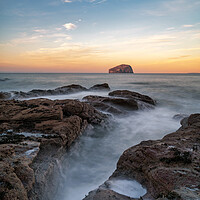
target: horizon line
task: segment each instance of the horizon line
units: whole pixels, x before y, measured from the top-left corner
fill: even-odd
[[[130,73],[116,73],[100,72],[1,72],[0,70],[0,74],[134,74],[132,75],[137,74],[200,74],[200,72],[142,72],[136,73],[138,72]]]

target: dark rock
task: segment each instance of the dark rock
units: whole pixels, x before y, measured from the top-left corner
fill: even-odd
[[[68,100],[65,103],[64,107],[63,105],[63,115],[66,116],[77,115],[83,119],[83,120],[87,120],[89,123],[96,124],[100,124],[106,117],[107,116],[103,114],[94,109],[92,106],[86,103],[74,100]],[[64,101],[59,101],[62,102]]]
[[[140,199],[161,200],[166,200],[171,199],[182,200],[199,199],[200,191],[199,185],[200,175],[200,142],[199,138],[200,128],[199,124],[200,122],[200,114],[194,114],[189,116],[188,121],[188,125],[171,134],[166,135],[163,139],[154,141],[150,140],[141,142],[141,143],[126,150],[120,158],[117,164],[117,168],[113,174],[109,179],[120,177],[127,177],[127,179],[133,179],[139,182],[147,189],[147,193]],[[108,189],[104,191],[101,185],[98,190],[95,190],[89,193],[85,200],[99,199],[99,195],[109,199],[108,191],[113,192]]]
[[[185,114],[177,114],[173,116],[173,119],[180,121],[185,118],[189,116]]]
[[[7,99],[11,98],[11,94],[7,92],[0,92],[0,99]]]
[[[188,126],[195,126],[200,128],[200,115],[198,112],[197,114],[193,114],[189,116],[188,121]]]
[[[5,92],[0,92],[0,99],[19,99],[36,97],[43,96],[62,95],[70,94],[85,91],[98,90],[109,91],[110,89],[109,85],[106,83],[102,83],[104,84],[97,84],[88,89],[80,85],[72,84],[73,85],[64,86],[53,89],[46,90],[40,89],[35,89],[28,92],[19,91]]]
[[[11,98],[16,99],[27,98],[43,96],[57,95],[61,95],[70,94],[83,91],[87,91],[88,89],[79,85],[74,84],[66,86],[56,88],[56,89],[49,90],[35,89],[28,92],[24,92],[20,91],[21,92],[15,91],[11,92],[15,95]]]
[[[200,149],[199,136],[199,127],[195,126],[200,123],[200,114],[196,114],[189,117],[192,121],[189,127],[167,135],[161,140],[153,141],[149,141],[143,142],[125,151],[118,161],[117,167],[116,174],[122,173],[141,182],[147,189],[149,193],[145,196],[149,196],[154,199],[158,198],[161,195],[167,197],[173,194],[177,197],[176,199],[196,199],[199,194],[198,189],[199,185],[198,181],[200,177],[200,169],[198,164],[200,161],[200,152],[194,149]]]
[[[6,81],[11,80],[8,78],[2,78],[4,79],[0,79],[0,81],[3,81],[1,82]]]
[[[109,73],[134,73],[131,66],[130,65],[122,64],[120,65],[119,65],[113,68],[109,69]]]
[[[101,124],[105,122],[106,116],[87,104],[76,100],[58,100],[54,101],[47,99],[33,99],[31,100],[23,101],[9,100],[5,101],[1,99],[0,104],[0,196],[2,200],[18,199],[22,200],[35,199],[43,199],[46,194],[51,195],[55,186],[52,182],[54,176],[58,176],[59,171],[57,162],[62,160],[66,148],[69,148],[72,144],[82,133],[86,129],[88,124]]]
[[[90,95],[83,98],[83,100],[84,100],[90,103],[95,107],[103,111],[109,112],[113,114],[126,114],[128,110],[129,111],[138,110],[138,105],[136,101],[132,99],[114,98],[107,97],[95,96]]]
[[[149,108],[153,108],[152,104],[153,105],[155,105],[155,104],[154,100],[149,97],[145,95],[141,95],[141,94],[126,90],[119,90],[108,93],[110,97],[95,96],[91,95],[90,95],[83,98],[83,100],[100,110],[106,112],[116,115],[121,114],[128,114],[129,111],[133,111],[135,110]]]
[[[85,200],[133,200],[135,199],[122,195],[117,193],[111,190],[101,189],[100,189],[90,192],[88,196],[83,199]]]
[[[143,95],[139,93],[134,92],[126,90],[115,90],[117,91],[113,91],[109,93],[109,96],[118,97],[126,98],[131,99],[137,100],[138,101],[145,102],[149,104],[155,105],[155,101],[151,98],[149,96]]]
[[[102,83],[104,84],[97,84],[91,87],[89,90],[102,90],[109,91],[110,89],[109,85],[106,83]]]
[[[87,101],[87,97],[89,96],[85,97],[84,96],[84,100],[91,105],[97,109],[101,111],[115,115],[122,115],[129,114],[126,111],[113,106],[111,104],[109,105],[105,103],[100,101],[101,102],[95,101]]]

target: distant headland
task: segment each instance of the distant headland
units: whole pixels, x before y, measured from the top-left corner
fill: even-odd
[[[122,65],[119,65],[110,69],[109,68],[109,73],[134,73],[132,67],[130,65],[124,64],[120,64]]]

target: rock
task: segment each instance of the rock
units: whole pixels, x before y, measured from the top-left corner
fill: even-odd
[[[107,116],[94,109],[91,105],[75,100],[57,100],[53,101],[48,99],[33,99],[24,101],[9,100],[5,101],[1,99],[0,103],[0,197],[2,200],[15,199],[30,200],[43,199],[46,194],[51,195],[55,186],[52,182],[54,176],[59,176],[58,161],[61,162],[63,156],[66,151],[72,144],[82,133],[86,129],[88,124],[96,125],[104,123]]]
[[[153,105],[155,105],[155,101],[153,99],[146,95],[142,95],[142,94],[126,90],[115,90],[117,91],[113,91],[109,93],[109,96],[118,97],[126,98],[130,99],[134,99],[134,100],[147,103]]]
[[[3,81],[1,82],[6,81],[11,80],[8,78],[2,78],[4,79],[0,79],[0,81]]]
[[[91,105],[97,109],[103,112],[104,112],[115,115],[123,115],[128,114],[125,110],[117,108],[118,107],[112,106],[110,103],[110,105],[100,101],[95,101],[87,100],[88,96],[84,97],[84,100]]]
[[[83,100],[84,100],[90,103],[95,107],[98,107],[100,110],[112,113],[113,114],[127,114],[128,111],[138,110],[138,105],[136,101],[132,99],[116,98],[104,97],[98,96],[94,96],[90,95],[83,98]]]
[[[185,118],[189,116],[185,114],[177,114],[173,116],[173,119],[180,121]]]
[[[102,83],[104,84],[97,84],[91,87],[89,90],[102,90],[109,91],[110,89],[109,85],[106,83]]]
[[[100,189],[90,192],[88,196],[83,199],[85,200],[133,200],[135,199],[122,195],[117,193],[111,190],[101,189]]]
[[[77,101],[75,100],[67,100],[67,101],[63,107],[63,115],[66,116],[77,115],[83,119],[88,121],[89,123],[96,124],[100,124],[106,117],[107,116],[103,114],[94,109],[93,107],[86,103]],[[63,102],[62,100],[61,102]]]
[[[85,101],[96,108],[102,111],[110,113],[116,115],[123,114],[121,115],[128,114],[128,112],[140,109],[151,108],[153,108],[153,105],[155,105],[155,101],[149,97],[141,94],[126,90],[118,90],[109,93],[109,97],[96,96],[90,95],[83,98],[84,102]]]
[[[11,98],[11,94],[7,92],[0,92],[0,100],[3,99],[7,99]]]
[[[28,98],[35,97],[44,96],[59,95],[63,95],[70,94],[83,91],[87,91],[88,89],[79,85],[73,84],[71,85],[60,87],[53,89],[49,90],[35,89],[28,92],[24,92],[20,91],[21,92],[15,91],[13,91],[13,97],[11,98],[16,99]],[[11,97],[7,98],[8,99]]]
[[[168,198],[173,195],[178,199],[191,199],[189,192],[188,194],[183,193],[182,190],[189,190],[193,191],[191,195],[195,195],[197,200],[200,193],[199,186],[200,170],[199,166],[200,160],[200,149],[199,136],[200,126],[195,126],[200,124],[200,114],[190,115],[189,119],[193,122],[189,124],[187,128],[178,131],[167,135],[161,140],[153,141],[149,141],[143,142],[125,151],[118,161],[117,168],[115,174],[122,173],[141,182],[148,190],[148,194],[145,196],[150,196],[154,199],[164,196]]]
[[[199,181],[200,179],[200,142],[199,138],[200,128],[200,114],[194,114],[189,116],[187,126],[183,127],[175,132],[167,135],[160,140],[152,141],[153,140],[144,141],[139,144],[128,149],[121,156],[117,164],[117,168],[113,174],[109,179],[113,178],[122,177],[130,178],[139,182],[147,189],[147,193],[140,199],[159,200],[168,200],[170,199],[183,200],[199,199],[200,193]],[[102,190],[102,186],[100,186],[98,190],[92,192],[84,199],[87,200],[98,199],[99,195],[97,191],[101,191],[101,195],[106,198],[108,198],[107,191]]]
[[[122,64],[120,65],[119,65],[113,68],[109,69],[109,73],[134,73],[131,66],[130,65]]]
[[[46,90],[40,89],[35,89],[28,92],[17,91],[7,92],[0,92],[0,100],[3,99],[23,99],[42,96],[42,97],[46,96],[59,95],[65,95],[80,92],[85,91],[100,90],[105,91],[109,91],[110,89],[109,85],[106,83],[102,83],[104,84],[97,84],[88,89],[80,85],[72,84],[73,85],[64,86],[53,89]]]
[[[188,121],[188,125],[189,127],[192,126],[196,126],[194,127],[200,128],[200,114],[193,114],[189,116]]]

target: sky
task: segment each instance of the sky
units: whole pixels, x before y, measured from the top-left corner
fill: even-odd
[[[135,73],[200,73],[200,0],[0,0],[0,72],[16,72],[83,73],[107,73],[109,68],[122,64],[131,64]]]

